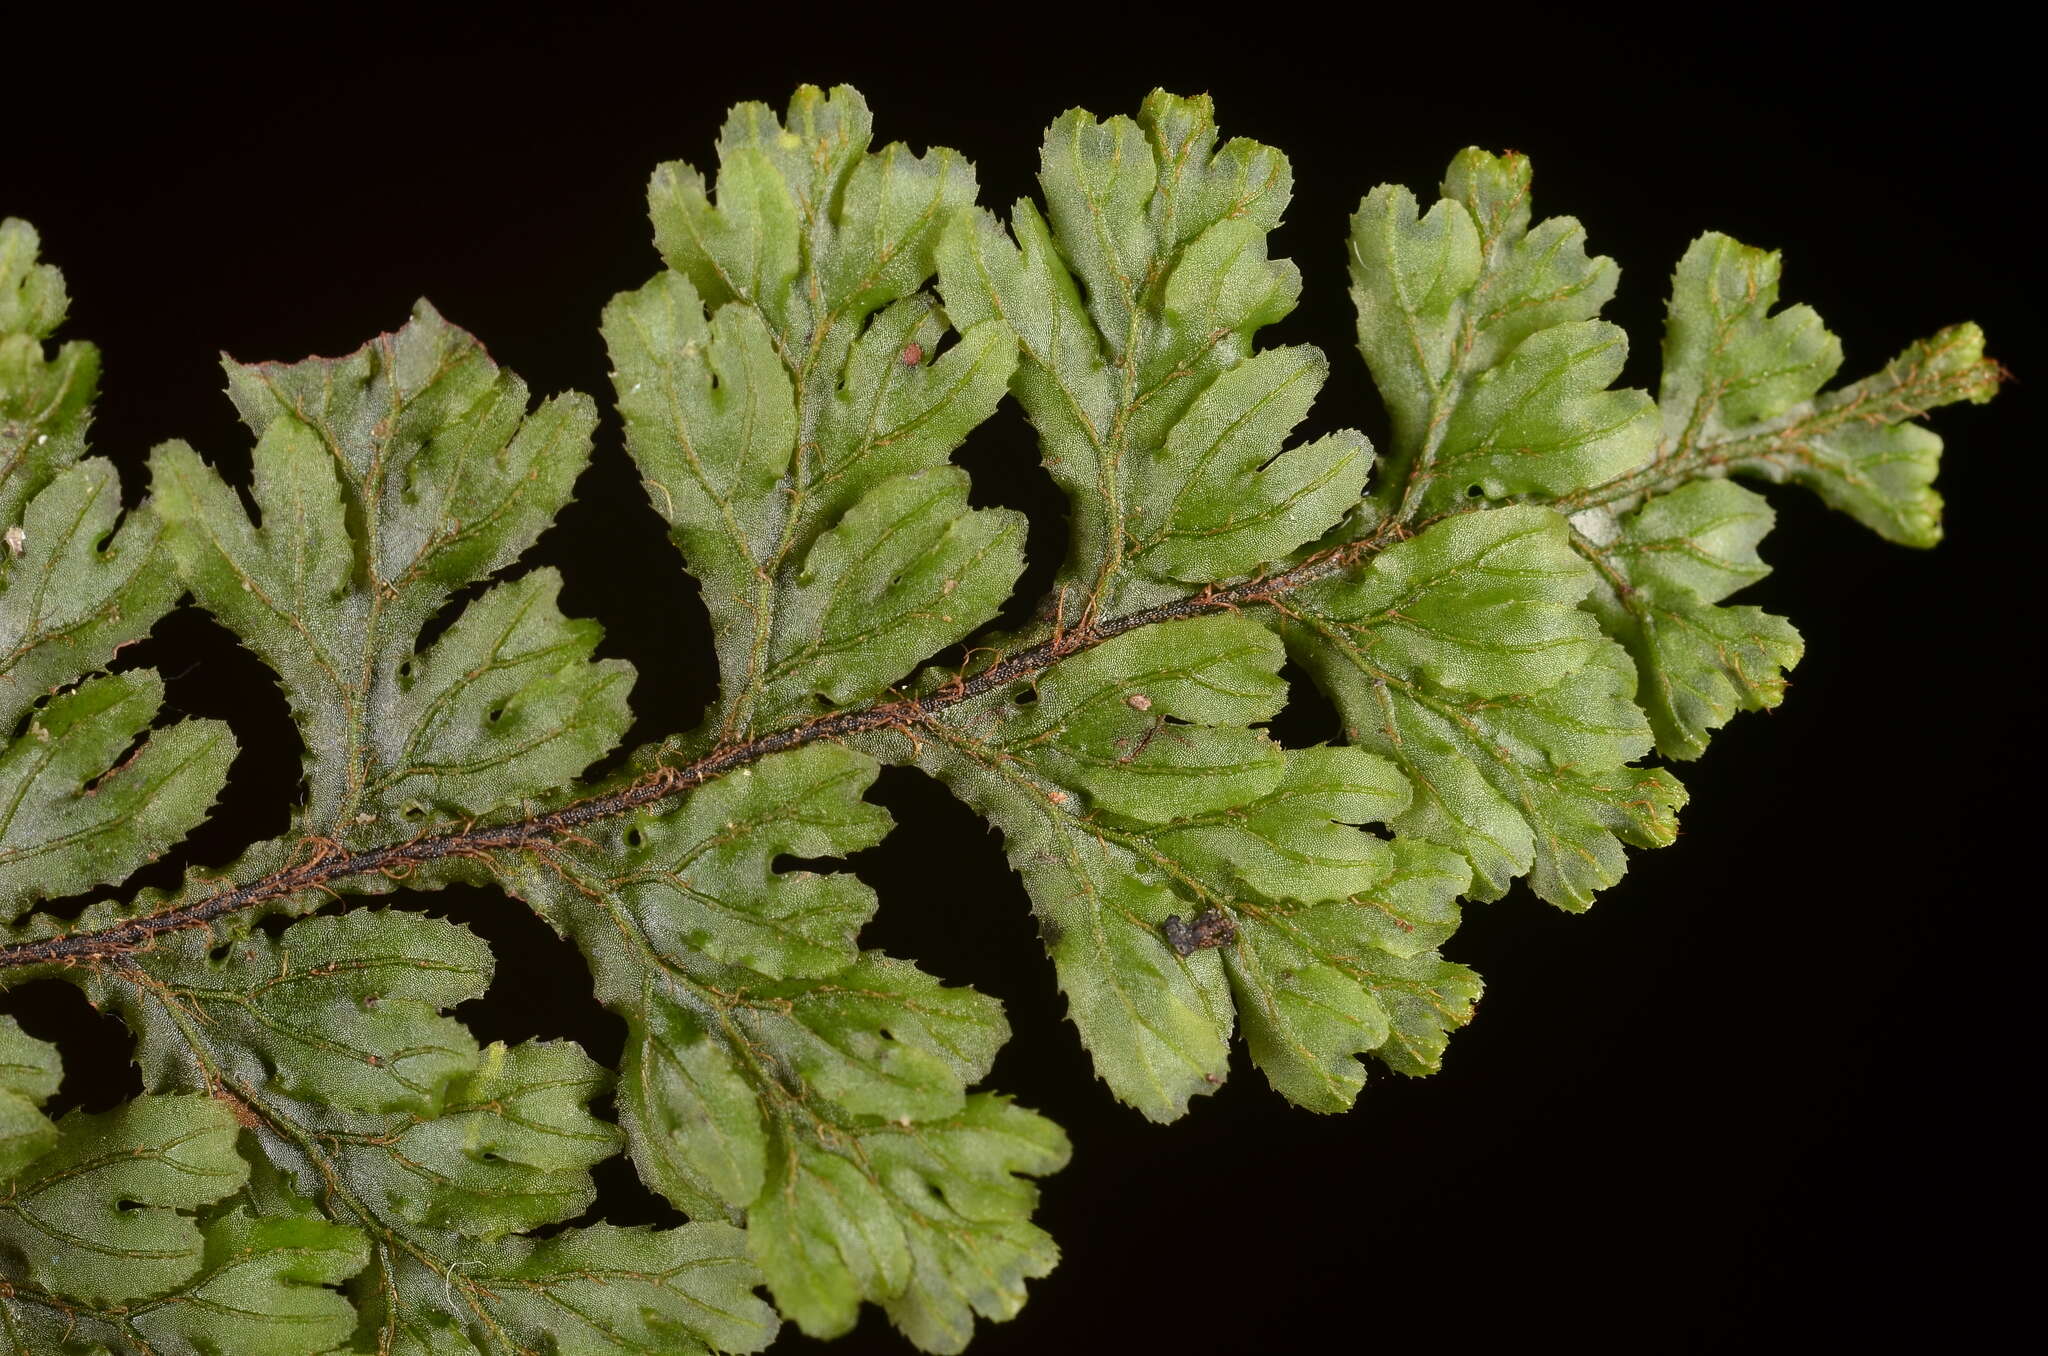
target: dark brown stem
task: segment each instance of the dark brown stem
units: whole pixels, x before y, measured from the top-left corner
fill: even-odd
[[[0,970],[50,963],[67,964],[110,959],[139,950],[163,934],[204,926],[228,915],[350,877],[397,872],[440,859],[528,848],[550,843],[590,823],[677,796],[713,778],[770,755],[824,739],[841,738],[879,729],[913,727],[956,705],[1032,675],[1073,654],[1145,626],[1262,603],[1345,569],[1383,544],[1379,535],[1318,554],[1285,572],[1199,592],[1054,636],[922,697],[903,697],[817,718],[768,735],[719,748],[683,768],[663,767],[626,787],[512,824],[463,829],[354,854],[328,846],[306,861],[172,909],[122,921],[103,929],[0,947]]]

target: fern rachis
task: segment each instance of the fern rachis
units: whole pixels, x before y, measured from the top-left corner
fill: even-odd
[[[61,974],[134,1027],[148,1091],[111,1113],[42,1118],[57,1075],[50,1047],[0,1023],[5,1331],[22,1350],[459,1352],[757,1350],[783,1317],[829,1336],[872,1301],[925,1350],[959,1350],[981,1317],[1008,1318],[1056,1256],[1030,1207],[1069,1149],[1057,1126],[978,1085],[1008,1033],[997,1003],[858,944],[875,898],[848,873],[776,867],[860,850],[891,827],[862,793],[884,764],[921,768],[1000,829],[1097,1070],[1118,1098],[1164,1121],[1222,1082],[1234,1033],[1283,1097],[1318,1111],[1349,1107],[1374,1060],[1428,1073],[1478,997],[1477,975],[1442,956],[1463,898],[1496,899],[1518,878],[1556,906],[1582,910],[1624,870],[1624,847],[1668,844],[1684,793],[1672,771],[1738,711],[1775,705],[1802,643],[1786,621],[1723,599],[1757,577],[1770,508],[1742,480],[1798,481],[1892,540],[1928,546],[1939,532],[1927,409],[1996,390],[1974,326],[1943,331],[1867,379],[1826,391],[1840,348],[1804,307],[1776,311],[1777,257],[1710,234],[1678,266],[1659,395],[1613,389],[1628,337],[1597,315],[1616,282],[1574,221],[1533,219],[1527,159],[1461,152],[1433,202],[1375,189],[1354,218],[1350,258],[1362,353],[1393,420],[1386,448],[1348,431],[1288,444],[1332,368],[1316,349],[1255,342],[1296,301],[1301,275],[1265,251],[1292,184],[1278,151],[1217,136],[1207,101],[1154,94],[1135,119],[1064,115],[1046,136],[1038,203],[996,219],[956,153],[873,150],[860,96],[803,89],[784,115],[743,104],[725,125],[715,186],[684,164],[657,170],[649,197],[664,270],[604,314],[627,448],[707,601],[724,687],[704,726],[649,743],[608,779],[578,780],[625,735],[631,672],[557,605],[558,577],[515,567],[592,456],[593,404],[577,394],[541,401],[430,308],[348,358],[228,367],[230,393],[256,440],[246,494],[180,443],[156,451],[149,499],[128,509],[83,438],[96,372],[89,347],[46,348],[65,296],[23,224],[0,233],[0,625],[10,680],[0,870],[13,928],[0,954],[8,978]],[[74,920],[36,906],[123,881],[205,818],[234,748],[218,721],[154,725],[162,687],[148,669],[101,671],[187,591],[277,673],[306,743],[305,791],[290,829],[212,879],[97,898]],[[394,882],[492,884],[576,941],[630,1038],[616,1071],[566,1041],[484,1046],[445,1011],[483,990],[493,957],[466,928],[369,904],[303,917]],[[1072,506],[1071,550],[1036,621],[990,633],[1023,565],[1018,514],[973,506],[951,451],[1012,396]],[[663,1231],[580,1225],[594,1164],[618,1154],[693,1222]],[[1269,736],[1291,656],[1336,704],[1343,743],[1287,749]],[[428,644],[420,632],[458,594],[468,601]],[[964,669],[926,662],[966,641]]]

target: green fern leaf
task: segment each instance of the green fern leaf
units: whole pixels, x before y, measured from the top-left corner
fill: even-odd
[[[236,743],[220,721],[185,721],[148,735],[161,702],[162,683],[147,669],[80,682],[152,626],[175,602],[180,588],[158,554],[159,524],[147,507],[122,518],[118,478],[110,462],[82,456],[98,361],[90,345],[69,343],[51,360],[42,345],[62,320],[67,300],[60,275],[36,261],[37,235],[22,222],[0,222],[0,519],[6,542],[0,553],[0,819],[0,917],[11,923],[36,902],[119,882],[175,844],[204,819],[224,781]]]
[[[0,220],[0,521],[12,527],[20,521],[24,504],[60,471],[77,463],[84,453],[90,407],[97,389],[100,356],[91,344],[68,342],[53,356],[45,355],[44,342],[62,325],[69,298],[59,271],[38,261],[39,237],[27,223],[11,218]]]
[[[208,1225],[200,1272],[181,1290],[123,1315],[122,1336],[140,1349],[184,1356],[206,1356],[231,1350],[241,1356],[314,1356],[337,1349],[350,1335],[357,1319],[353,1306],[334,1288],[367,1265],[369,1249],[360,1232],[316,1217],[282,1216],[254,1217],[240,1209]]]
[[[369,1255],[361,1232],[320,1218],[303,1200],[261,1219],[241,1207],[204,1219],[187,1214],[239,1189],[250,1169],[233,1147],[237,1119],[229,1105],[203,1098],[145,1097],[105,1115],[65,1117],[62,1134],[34,1109],[56,1089],[60,1071],[53,1047],[25,1036],[11,1018],[0,1021],[0,1177],[9,1187],[0,1211],[0,1245],[20,1283],[0,1294],[7,1333],[18,1350],[109,1351],[109,1343],[181,1356],[313,1356],[344,1340],[356,1325],[355,1309],[335,1288],[364,1267]],[[84,1306],[112,1302],[100,1313]]]
[[[1445,1027],[1466,1021],[1477,982],[1428,948],[1448,934],[1469,873],[1456,855],[1425,841],[1381,838],[1353,826],[1393,820],[1409,802],[1409,785],[1394,764],[1356,747],[1284,751],[1247,723],[1272,717],[1284,695],[1279,638],[1244,617],[1214,616],[1158,625],[1103,644],[1049,674],[1028,706],[1006,692],[960,708],[961,720],[917,752],[918,761],[997,825],[1034,901],[1073,1018],[1111,1089],[1155,1120],[1170,1120],[1224,1080],[1234,1010],[1242,1015],[1254,1060],[1286,1096],[1319,1110],[1348,1105],[1363,1082],[1354,1055],[1379,1050],[1393,1038],[1393,1018],[1377,990],[1422,991]],[[1420,946],[1405,911],[1426,919]],[[1406,996],[1399,1003],[1411,1032],[1415,1015]]]
[[[1293,264],[1267,258],[1265,237],[1278,223],[1292,190],[1292,169],[1276,150],[1240,138],[1221,145],[1208,99],[1177,99],[1161,91],[1148,98],[1138,117],[1099,121],[1076,109],[1052,124],[1042,148],[1040,176],[1048,214],[1024,201],[1011,214],[1016,244],[987,213],[959,213],[941,248],[942,289],[950,312],[961,325],[999,324],[1013,332],[1023,357],[1013,389],[1039,434],[1045,465],[1072,500],[1072,543],[1058,598],[1065,617],[1078,622],[1178,593],[1171,581],[1205,582],[1250,572],[1318,537],[1356,502],[1372,458],[1363,436],[1347,431],[1281,452],[1328,374],[1323,355],[1308,347],[1253,352],[1254,334],[1293,310],[1301,283]]]
[[[1069,1156],[1065,1136],[1049,1122],[991,1095],[975,1094],[954,1115],[908,1127],[883,1125],[858,1136],[852,1154],[809,1144],[778,1160],[749,1230],[780,1307],[813,1336],[834,1336],[852,1327],[861,1298],[880,1301],[901,1330],[925,1351],[949,1353],[965,1349],[977,1314],[1000,1321],[1014,1316],[1024,1301],[1023,1281],[1048,1274],[1058,1257],[1050,1238],[1028,1220],[1037,1192],[1023,1177],[1056,1171]]]
[[[643,1260],[669,1258],[673,1276],[645,1275],[643,1330],[680,1345],[746,1332],[749,1341],[722,1349],[756,1349],[765,1338],[758,1303],[729,1301],[755,1278],[734,1249],[710,1246],[701,1226],[665,1231],[573,1231],[539,1246],[517,1235],[582,1213],[595,1193],[588,1170],[620,1148],[619,1130],[591,1115],[586,1104],[609,1087],[611,1077],[570,1042],[478,1046],[461,1026],[433,1011],[481,993],[490,971],[489,953],[462,927],[408,914],[361,912],[294,923],[273,945],[248,938],[220,961],[183,942],[155,954],[147,981],[102,978],[103,998],[134,1012],[153,1004],[193,1023],[143,1047],[144,1067],[153,1080],[173,1084],[197,1072],[233,1094],[261,1128],[267,1160],[286,1168],[308,1192],[343,1182],[347,1209],[381,1236],[406,1240],[402,1252],[379,1251],[375,1287],[357,1287],[373,1320],[387,1332],[433,1331],[448,1320],[447,1300],[458,1291],[501,1326],[551,1334],[550,1320],[607,1269],[638,1277]],[[598,1350],[662,1350],[608,1334]]]
[[[47,1151],[56,1142],[57,1130],[40,1109],[57,1090],[61,1079],[61,1066],[55,1046],[27,1035],[13,1017],[0,1017],[0,1179],[11,1179],[18,1170]]]
[[[1365,1080],[1356,1056],[1374,1052],[1406,1072],[1419,1063],[1433,1069],[1444,1031],[1469,1021],[1479,982],[1469,970],[1443,962],[1388,905],[1455,917],[1455,901],[1470,877],[1457,855],[1417,838],[1381,839],[1355,825],[1390,822],[1410,801],[1409,783],[1391,763],[1354,746],[1290,751],[1286,776],[1274,792],[1207,821],[1183,821],[1150,837],[1167,858],[1206,881],[1235,881],[1236,945],[1222,952],[1252,1060],[1285,1097],[1312,1110],[1335,1111],[1351,1106]],[[1404,1037],[1394,1044],[1397,1019]]]
[[[128,751],[147,730],[162,701],[162,684],[152,670],[138,670],[90,679],[49,699],[31,718],[29,728],[0,754],[0,899],[10,918],[40,898],[69,894],[121,880],[179,840],[204,818],[225,780],[235,744],[222,721],[183,721],[151,735],[132,755]]]
[[[72,1113],[60,1122],[58,1143],[16,1174],[0,1216],[0,1246],[19,1261],[27,1278],[46,1290],[83,1301],[116,1305],[160,1294],[186,1282],[200,1270],[205,1242],[201,1226],[187,1213],[233,1194],[247,1182],[249,1166],[234,1149],[239,1127],[227,1104],[197,1095],[146,1095],[104,1114]]]
[[[1226,1071],[1232,1007],[1214,954],[1177,955],[1159,929],[1185,905],[1138,846],[1145,827],[1230,809],[1274,791],[1286,773],[1284,751],[1248,723],[1271,718],[1285,698],[1278,638],[1248,619],[1216,616],[1147,628],[1087,651],[1048,675],[1028,706],[1003,691],[956,708],[943,728],[912,755],[997,827],[1034,903],[1073,1020],[1116,1094],[1158,1121],[1184,1113],[1189,1097],[1220,1084]]]
[[[1697,481],[1652,499],[1617,521],[1606,509],[1593,508],[1574,516],[1575,539],[1603,574],[1587,603],[1606,631],[1627,646],[1643,679],[1639,698],[1651,722],[1661,754],[1688,759],[1703,753],[1710,733],[1741,711],[1776,707],[1785,690],[1782,673],[1797,663],[1804,645],[1791,623],[1754,607],[1720,607],[1720,600],[1769,573],[1755,549],[1772,524],[1773,514],[1762,497],[1728,480]]]
[[[463,1024],[437,1013],[484,992],[494,965],[487,948],[467,930],[424,916],[394,912],[358,912],[339,917],[307,919],[293,925],[275,941],[259,932],[232,945],[227,956],[190,966],[159,965],[153,977],[184,1001],[220,1049],[240,1045],[261,1050],[260,1078],[282,1094],[323,1102],[344,1111],[439,1114],[452,1083],[477,1065],[480,1049]]]
[[[1548,509],[1520,507],[1453,516],[1378,555],[1353,578],[1310,587],[1287,630],[1304,663],[1334,697],[1350,737],[1401,766],[1415,787],[1415,801],[1391,822],[1396,829],[1458,849],[1473,868],[1473,897],[1496,898],[1526,872],[1538,896],[1563,907],[1582,908],[1623,872],[1622,845],[1655,846],[1671,841],[1683,792],[1669,773],[1629,765],[1650,749],[1650,730],[1634,698],[1634,668],[1577,605],[1593,585],[1590,569],[1570,551],[1568,525]]]
[[[1962,399],[1982,404],[1996,391],[1999,369],[1983,358],[1983,336],[1973,325],[1956,326],[1911,347],[1878,375],[1822,395],[1818,392],[1842,364],[1841,347],[1810,308],[1799,305],[1776,313],[1780,257],[1711,233],[1697,240],[1678,266],[1667,323],[1662,399],[1666,442],[1655,478],[1668,482],[1675,473],[1747,475],[1808,485],[1829,503],[1891,540],[1923,548],[1940,540],[1940,498],[1931,489],[1941,445],[1938,437],[1912,421],[1930,409]]]
[[[553,569],[541,569],[489,590],[470,605],[436,643],[401,667],[389,725],[371,732],[379,773],[368,798],[408,813],[421,802],[441,812],[481,815],[517,802],[519,794],[568,783],[615,746],[631,719],[625,696],[632,683],[632,666],[617,660],[592,660],[602,630],[593,622],[564,618],[555,604],[562,580]]]
[[[96,457],[67,464],[31,496],[19,518],[7,520],[14,533],[0,559],[0,715],[9,730],[40,696],[108,662],[123,645],[140,637],[174,604],[180,587],[156,548],[160,527],[146,510],[130,514],[118,533],[113,532],[121,510],[118,478],[111,464]]]
[[[1710,234],[1686,253],[1673,284],[1660,399],[1615,388],[1628,338],[1598,315],[1618,280],[1571,219],[1534,220],[1526,158],[1462,151],[1427,210],[1404,188],[1374,189],[1351,223],[1359,346],[1392,419],[1384,463],[1350,430],[1293,442],[1330,370],[1315,348],[1255,344],[1297,302],[1301,275],[1267,253],[1293,185],[1279,151],[1219,135],[1208,100],[1153,93],[1134,118],[1063,114],[1041,145],[1042,202],[990,216],[957,152],[876,148],[860,95],[802,88],[783,115],[741,104],[720,136],[715,184],[680,162],[656,170],[648,200],[663,271],[604,312],[626,447],[708,605],[721,692],[702,724],[623,751],[633,671],[560,606],[562,577],[519,561],[562,510],[590,456],[596,410],[577,393],[541,401],[429,306],[349,357],[227,367],[231,396],[256,439],[246,488],[176,442],[155,451],[151,499],[124,509],[113,467],[84,453],[98,360],[86,344],[49,349],[67,298],[24,223],[0,226],[0,978],[59,976],[131,1027],[145,1092],[105,1111],[45,1115],[62,1077],[56,1049],[0,1016],[0,1328],[15,1349],[78,1356],[583,1356],[761,1350],[786,1318],[818,1338],[847,1332],[872,1302],[920,1349],[957,1353],[1058,1260],[1032,1211],[1071,1147],[1055,1124],[982,1086],[1011,1031],[996,1000],[862,944],[877,898],[840,860],[880,843],[894,821],[866,796],[887,763],[935,777],[1004,835],[1080,1036],[1111,1093],[1155,1121],[1173,1120],[1227,1078],[1234,1035],[1283,1098],[1319,1112],[1352,1106],[1372,1069],[1431,1073],[1481,995],[1478,976],[1448,957],[1464,899],[1495,900],[1516,881],[1574,911],[1622,876],[1626,847],[1668,844],[1685,791],[1649,754],[1691,759],[1737,711],[1776,705],[1802,645],[1790,622],[1726,600],[1763,575],[1769,504],[1730,477],[1803,483],[1892,540],[1927,546],[1939,535],[1930,408],[1992,395],[2001,375],[1968,325],[1914,346],[1876,376],[1827,392],[1841,349],[1804,307],[1776,312],[1778,258]],[[163,719],[164,681],[117,662],[187,591],[277,675],[303,743],[305,781],[283,834],[170,885],[131,883],[204,820],[236,750],[222,721]],[[482,1042],[457,1010],[501,991],[483,938],[390,892],[493,885],[572,942],[627,1036],[615,1071],[569,1040]],[[1030,620],[993,634],[1024,569],[1024,517],[984,507],[951,455],[1012,394],[1071,508],[1070,552]],[[618,1153],[689,1220],[663,1229],[606,1224],[596,1169]],[[1294,663],[1335,702],[1342,740],[1301,749],[1275,738]]]
[[[517,719],[477,729],[506,704],[486,698],[505,684],[486,681],[481,692],[440,690],[481,655],[502,662],[498,619],[535,606],[544,649],[563,645],[563,623],[530,594],[542,585],[499,585],[511,595],[478,600],[432,655],[414,655],[419,631],[455,590],[511,563],[560,510],[587,457],[594,410],[581,395],[546,401],[529,416],[524,385],[492,364],[476,342],[422,303],[406,327],[346,358],[288,365],[228,365],[231,396],[257,438],[251,494],[263,524],[253,524],[234,490],[183,444],[167,444],[151,458],[155,495],[180,569],[198,600],[225,622],[281,676],[308,751],[306,829],[344,841],[389,836],[374,826],[387,816],[413,824],[516,802],[533,787],[514,778],[536,742],[557,743],[542,769],[571,772],[575,753],[614,743],[626,722],[617,697],[594,714],[585,710],[588,685],[619,680],[616,665],[580,681],[553,674],[552,692],[520,688]],[[471,726],[458,732],[444,725],[452,701]],[[460,760],[459,770],[419,762],[438,754]],[[401,795],[424,776],[437,795]]]
[[[924,292],[938,229],[975,191],[971,168],[952,150],[914,156],[898,144],[870,154],[870,112],[856,91],[803,89],[782,121],[759,103],[736,107],[722,132],[715,202],[698,173],[680,162],[659,168],[648,191],[658,244],[670,271],[611,305],[604,320],[629,447],[692,570],[703,583],[725,684],[712,725],[721,739],[875,694],[994,615],[1021,568],[1022,521],[1014,513],[967,508],[964,477],[945,469],[946,457],[1000,400],[1016,354],[1002,326],[968,324],[942,356],[948,318]]]
[[[9,1336],[18,1350],[99,1356],[119,1350],[184,1356],[318,1356],[338,1350],[356,1325],[355,1309],[337,1287],[365,1265],[369,1251],[360,1232],[304,1213],[313,1207],[299,1201],[290,1213],[255,1218],[239,1209],[206,1224],[201,1264],[188,1283],[162,1296],[102,1312],[83,1310],[73,1301],[23,1288],[0,1299]]]
[[[1628,340],[1618,327],[1593,319],[1616,287],[1618,271],[1610,260],[1585,255],[1583,230],[1569,217],[1532,225],[1528,158],[1467,149],[1451,162],[1438,200],[1425,214],[1407,189],[1383,185],[1366,197],[1352,223],[1351,268],[1361,350],[1393,420],[1394,444],[1381,484],[1386,505],[1405,515],[1443,511],[1463,499],[1553,495],[1606,480],[1647,460],[1655,448],[1656,414],[1646,395],[1606,390],[1621,369]]]
[[[744,1254],[741,1231],[723,1224],[704,1223],[658,1230],[599,1225],[569,1230],[545,1241],[508,1247],[500,1262],[478,1278],[493,1322],[508,1340],[551,1347],[565,1356],[616,1356],[620,1353],[676,1353],[681,1356],[712,1352],[752,1352],[766,1348],[778,1328],[774,1311],[752,1293],[759,1275]]]
[[[148,1003],[180,1013],[193,1027],[143,1045],[140,1058],[156,1079],[175,1083],[192,1067],[316,1142],[320,1151],[300,1169],[302,1190],[316,1191],[328,1172],[344,1173],[373,1219],[416,1224],[485,1240],[573,1217],[592,1199],[589,1167],[618,1151],[618,1132],[589,1116],[583,1104],[608,1086],[603,1071],[568,1042],[479,1047],[463,1026],[435,1011],[483,994],[491,959],[476,937],[454,924],[403,913],[365,911],[295,923],[273,944],[258,936],[239,941],[221,961],[185,942],[166,948],[145,982],[110,975],[100,980],[107,999],[133,1011]]]
[[[1029,1188],[982,1179],[998,1169],[969,1149],[980,1140],[959,1118],[985,1103],[1002,1134],[1036,1146],[998,1173],[1053,1171],[1065,1159],[1065,1139],[1044,1119],[965,1090],[984,1076],[1009,1031],[997,1004],[971,990],[944,987],[912,966],[853,946],[875,903],[872,892],[848,874],[774,870],[778,856],[824,857],[873,844],[889,826],[888,816],[859,798],[877,770],[865,755],[823,744],[771,756],[656,813],[646,810],[501,872],[507,886],[587,946],[599,999],[627,1015],[630,1035],[620,1077],[620,1119],[642,1179],[700,1218],[738,1209],[750,1220],[748,1240],[781,1310],[816,1335],[844,1331],[863,1297],[884,1304],[903,1326],[930,1311],[964,1334],[967,1310],[1005,1317],[1022,1302],[1021,1281],[1050,1267],[1051,1247],[1028,1221]],[[926,1185],[913,1191],[889,1169],[897,1141],[942,1146],[957,1136],[963,1148],[914,1159]],[[1001,1256],[1004,1280],[957,1303],[943,1296]],[[990,1191],[1012,1204],[982,1215],[966,1203]]]
[[[1674,758],[1698,758],[1712,733],[1739,711],[1775,707],[1803,647],[1791,623],[1755,608],[1719,606],[1722,599],[1768,572],[1755,550],[1773,521],[1762,498],[1721,478],[1731,476],[1804,484],[1890,541],[1927,548],[1939,541],[1941,500],[1931,488],[1942,442],[1914,419],[1945,403],[1989,400],[2001,377],[1974,325],[1957,326],[1916,344],[1874,377],[1821,394],[1842,363],[1841,347],[1809,307],[1777,310],[1780,257],[1711,232],[1695,241],[1677,268],[1667,317],[1661,394],[1663,436],[1653,459],[1625,474],[1567,495],[1577,549],[1594,564],[1600,581],[1586,604],[1635,657],[1659,752]]]

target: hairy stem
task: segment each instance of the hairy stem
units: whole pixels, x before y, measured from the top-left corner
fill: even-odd
[[[883,728],[915,728],[956,705],[1035,674],[1069,656],[1139,628],[1214,611],[1260,605],[1350,567],[1404,533],[1388,521],[1368,537],[1326,550],[1283,572],[1214,588],[1056,634],[920,697],[899,697],[820,717],[747,741],[724,745],[682,767],[662,767],[627,786],[518,822],[431,835],[359,853],[319,846],[308,859],[245,884],[222,889],[199,900],[95,930],[0,947],[0,970],[51,963],[72,964],[115,958],[146,947],[160,935],[209,925],[224,917],[347,878],[398,871],[441,859],[542,847],[591,823],[678,796],[712,779],[774,753]]]

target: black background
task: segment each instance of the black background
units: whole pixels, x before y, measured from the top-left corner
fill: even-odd
[[[1146,10],[870,4],[831,24],[763,5],[753,27],[716,27],[680,8],[596,18],[429,20],[355,7],[153,26],[89,14],[47,31],[0,19],[0,212],[34,220],[75,294],[71,334],[103,346],[107,371],[94,442],[141,488],[144,450],[178,436],[230,467],[247,463],[213,355],[266,359],[348,351],[426,295],[543,393],[576,386],[609,401],[598,309],[654,272],[641,188],[657,161],[708,163],[723,109],[743,97],[781,103],[798,81],[858,83],[876,109],[878,139],[957,146],[977,162],[989,204],[1030,192],[1039,129],[1067,106],[1128,113],[1152,85],[1215,94],[1223,127],[1290,152],[1297,198],[1274,247],[1306,272],[1303,306],[1263,339],[1320,343],[1337,365],[1309,428],[1384,427],[1353,350],[1341,244],[1349,210],[1378,181],[1426,189],[1465,143],[1532,154],[1540,214],[1576,214],[1625,272],[1611,315],[1637,336],[1628,380],[1650,385],[1669,267],[1707,227],[1787,252],[1787,299],[1811,302],[1843,339],[1856,376],[1942,323],[1976,318],[2017,377],[1993,408],[1943,411],[1950,541],[1928,555],[1887,545],[1792,493],[1764,553],[1780,571],[1746,598],[1791,615],[1809,642],[1784,708],[1739,719],[1683,777],[1694,796],[1677,846],[1645,856],[1587,917],[1565,917],[1522,893],[1473,910],[1450,952],[1488,977],[1487,1000],[1434,1079],[1374,1078],[1353,1114],[1328,1119],[1288,1108],[1249,1066],[1173,1128],[1147,1125],[1092,1080],[995,837],[928,783],[889,772],[876,791],[904,826],[854,864],[884,900],[868,940],[1003,998],[1017,1033],[990,1079],[1073,1134],[1075,1164],[1046,1183],[1041,1217],[1066,1254],[1015,1323],[983,1329],[974,1350],[1223,1352],[1557,1340],[1594,1348],[1724,1348],[1740,1341],[1971,1340],[2018,1292],[2029,1180],[2017,1162],[2034,1062],[2017,1053],[2038,830],[2019,772],[2036,764],[2039,590],[2025,569],[2038,424],[2032,399],[2037,173],[2006,38],[1952,39],[1915,27],[1810,32],[1758,14],[1566,27],[1534,7],[1513,20],[1442,6],[1440,33],[1264,9],[1215,25]],[[685,727],[712,690],[703,613],[627,468],[610,410],[577,502],[528,558],[566,566],[565,609],[603,619],[608,650],[639,665],[639,736]],[[245,745],[224,810],[186,855],[209,864],[284,826],[297,748],[275,688],[209,621],[184,612],[125,658],[162,668],[177,711],[233,719]],[[474,925],[502,958],[491,997],[462,1009],[484,1037],[575,1036],[609,1062],[623,1037],[571,950],[495,897],[452,893],[403,901]],[[0,999],[67,1055],[62,1105],[102,1105],[135,1089],[120,1027],[49,981]],[[1036,509],[1034,580],[1060,547],[1059,510],[1013,407],[962,450],[985,499]],[[606,1216],[626,1223],[663,1217],[616,1161],[601,1172]],[[872,1309],[843,1352],[907,1350]],[[1304,698],[1283,719],[1295,737],[1318,738],[1325,716]],[[991,25],[970,44],[926,38],[964,20]]]

